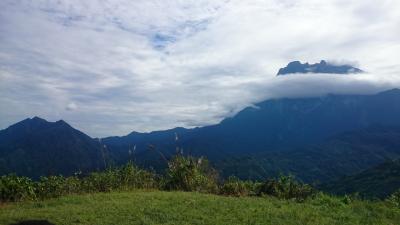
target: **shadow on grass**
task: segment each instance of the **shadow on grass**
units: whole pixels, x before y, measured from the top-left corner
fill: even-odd
[[[48,222],[50,221],[44,220],[24,220],[26,221],[21,221],[16,223],[8,224],[11,225],[55,225],[55,224]]]

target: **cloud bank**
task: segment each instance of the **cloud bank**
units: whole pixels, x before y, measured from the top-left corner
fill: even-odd
[[[245,107],[268,98],[314,96],[330,93],[348,94],[365,94],[400,86],[400,14],[400,2],[395,0],[374,1],[370,0],[351,1],[337,0],[324,1],[310,0],[279,0],[252,1],[202,0],[190,1],[132,0],[100,1],[2,0],[0,7],[0,129],[20,120],[35,115],[51,120],[63,119],[92,136],[124,135],[132,131],[150,131],[180,126],[189,127],[213,124]],[[276,77],[277,70],[293,60],[314,63],[326,58],[330,62],[355,64],[368,74],[349,76],[319,74]]]

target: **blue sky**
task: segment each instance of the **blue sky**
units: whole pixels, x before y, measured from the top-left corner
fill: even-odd
[[[75,127],[95,137],[126,134],[132,131],[147,131],[171,128],[178,126],[193,127],[216,123],[249,105],[268,98],[314,96],[330,93],[369,93],[400,86],[400,6],[400,2],[395,0],[374,1],[370,0],[349,1],[339,0],[322,1],[312,0],[268,0],[260,1],[198,0],[194,1],[132,0],[98,1],[58,0],[1,0],[0,8],[0,129],[28,117],[39,116],[51,121],[63,119]],[[333,63],[350,63],[358,66],[369,73],[353,76],[327,75],[308,75],[292,77],[274,77],[279,68],[294,60],[313,63],[325,59]]]

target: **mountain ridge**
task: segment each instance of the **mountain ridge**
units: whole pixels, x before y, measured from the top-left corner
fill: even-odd
[[[371,168],[369,168],[358,173],[353,175],[348,175],[333,181],[320,185],[319,188],[330,193],[343,195],[344,194],[358,194],[363,197],[372,198],[384,198],[388,196],[400,188],[400,159],[395,160],[389,160],[382,163]]]
[[[277,76],[292,74],[301,73],[316,73],[339,74],[352,74],[361,73],[365,72],[360,69],[347,64],[337,65],[324,61],[326,60],[322,60],[318,63],[312,64],[307,63],[309,62],[303,64],[299,61],[293,61],[289,63],[286,67],[282,68],[280,68],[277,74]]]
[[[232,152],[241,151],[247,147],[241,143],[250,143],[254,151],[264,151],[282,146],[293,146],[320,141],[338,132],[366,127],[374,124],[393,125],[400,125],[400,118],[396,115],[400,114],[400,89],[392,89],[392,90],[371,95],[328,95],[324,97],[300,98],[287,98],[268,100],[256,104],[257,108],[245,108],[233,117],[224,119],[218,124],[192,129],[183,129],[176,132],[179,136],[179,144],[175,140],[175,133],[173,129],[163,132],[140,134],[134,134],[120,137],[130,144],[140,146],[144,142],[154,144],[163,149],[175,149],[177,144],[186,149],[203,151],[210,147],[209,143],[213,143],[212,148],[216,151],[222,152],[227,149]],[[103,138],[105,144],[110,144],[113,138]],[[160,143],[152,142],[152,138],[162,139]],[[387,109],[382,112],[382,108]],[[142,141],[141,137],[146,137]]]
[[[86,171],[104,168],[107,163],[122,164],[130,160],[135,161],[140,166],[162,169],[166,166],[165,158],[171,158],[177,150],[187,155],[204,156],[215,162],[228,158],[272,152],[282,154],[289,150],[294,150],[299,152],[307,150],[311,154],[318,155],[319,148],[309,151],[307,146],[316,145],[337,134],[349,131],[363,129],[374,125],[387,126],[400,126],[400,89],[393,89],[370,95],[327,95],[323,97],[299,98],[287,98],[267,100],[256,104],[257,108],[245,108],[232,118],[226,118],[218,124],[204,127],[188,129],[179,127],[162,131],[155,131],[147,133],[132,132],[125,136],[115,136],[98,139],[94,139],[75,129],[64,121],[50,122],[37,117],[24,120],[0,131],[0,173],[15,172],[34,177],[42,174],[54,174],[64,172],[70,174],[79,170]],[[52,165],[43,169],[40,165],[48,165]],[[20,130],[10,135],[14,129]],[[62,167],[65,162],[68,166]]]

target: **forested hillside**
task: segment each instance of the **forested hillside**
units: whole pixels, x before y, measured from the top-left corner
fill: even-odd
[[[388,161],[377,166],[366,170],[354,175],[350,176],[346,176],[338,180],[322,184],[319,188],[323,190],[331,193],[343,195],[346,194],[358,194],[363,197],[368,198],[384,198],[388,196],[400,188],[400,160],[396,160],[394,161]]]

